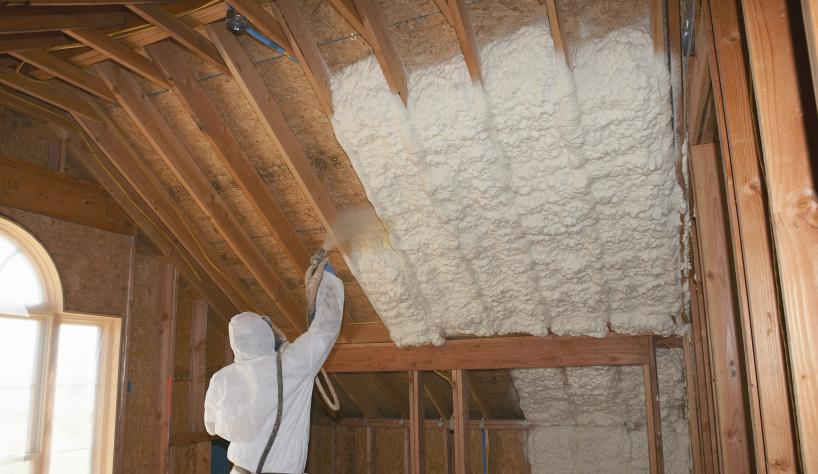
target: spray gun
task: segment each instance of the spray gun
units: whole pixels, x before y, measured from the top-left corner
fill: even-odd
[[[232,7],[228,5],[225,24],[229,31],[236,35],[244,33],[248,34],[261,43],[269,47],[284,56],[297,63],[297,59],[293,57],[282,47],[258,31],[252,26],[247,18]]]

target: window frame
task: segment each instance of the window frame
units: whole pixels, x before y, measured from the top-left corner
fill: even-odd
[[[67,312],[63,310],[63,300],[62,287],[55,263],[40,242],[19,225],[0,215],[0,234],[12,241],[31,262],[35,269],[43,290],[43,302],[35,307],[28,307],[28,316],[0,312],[0,319],[38,320],[40,325],[36,353],[35,382],[37,387],[36,400],[32,400],[31,427],[25,455],[3,460],[3,464],[27,460],[31,462],[31,472],[35,474],[46,474],[49,470],[50,447],[52,440],[51,434],[56,386],[57,361],[60,325],[65,324],[93,325],[100,329],[100,345],[97,372],[97,387],[95,399],[95,417],[91,464],[93,473],[110,472],[113,467],[119,383],[118,384],[122,323],[121,318],[113,316]]]

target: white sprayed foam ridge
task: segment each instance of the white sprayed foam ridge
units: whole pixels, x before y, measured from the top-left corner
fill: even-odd
[[[583,367],[562,369],[517,369],[512,372],[515,387],[520,398],[520,406],[527,420],[532,423],[527,440],[527,451],[533,474],[556,473],[650,473],[649,462],[643,377],[641,367]],[[689,429],[686,414],[684,380],[681,349],[662,349],[657,351],[664,466],[668,474],[690,473]]]
[[[483,86],[471,82],[462,56],[409,74],[409,104],[405,105],[391,93],[373,56],[350,66],[333,77],[334,128],[386,230],[357,238],[349,257],[350,267],[398,345],[441,343],[446,335],[471,334],[482,336],[511,333],[605,335],[609,327],[619,333],[679,333],[684,329],[673,321],[684,303],[680,276],[679,213],[685,208],[675,175],[668,74],[662,60],[654,57],[650,34],[640,29],[624,29],[576,49],[572,71],[554,51],[547,25],[535,24],[482,48]]]

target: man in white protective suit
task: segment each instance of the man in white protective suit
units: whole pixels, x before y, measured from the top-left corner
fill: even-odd
[[[254,473],[276,422],[278,403],[275,337],[268,319],[253,312],[244,312],[233,317],[229,324],[229,340],[235,356],[234,363],[218,371],[212,378],[206,395],[204,419],[207,432],[229,441],[228,458],[234,465],[233,474]],[[328,264],[324,271],[315,302],[315,317],[309,329],[292,343],[281,348],[283,400],[279,430],[261,471],[265,473],[303,474],[308,454],[311,404],[313,381],[330,352],[340,331],[344,300],[343,284]]]

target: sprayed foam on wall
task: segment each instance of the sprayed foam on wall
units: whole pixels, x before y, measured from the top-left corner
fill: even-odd
[[[678,333],[684,329],[673,320],[683,306],[677,214],[685,207],[675,177],[668,74],[661,58],[654,57],[650,35],[639,28],[619,30],[575,50],[571,71],[553,49],[547,25],[535,24],[482,48],[483,86],[471,83],[462,56],[409,74],[409,100],[406,107],[390,92],[374,57],[346,67],[333,78],[334,128],[386,230],[382,233],[370,233],[356,240],[349,259],[352,270],[398,344],[442,343],[446,335],[469,334],[484,336],[509,333],[605,335],[609,326],[618,333]]]
[[[558,369],[519,369],[512,371],[515,387],[520,397],[520,405],[527,420],[535,425],[529,431],[527,450],[533,473],[627,473],[650,472],[649,466],[645,403],[642,368],[632,367],[589,367]],[[679,349],[659,349],[657,354],[665,473],[690,473],[689,431],[686,413],[682,355]]]

